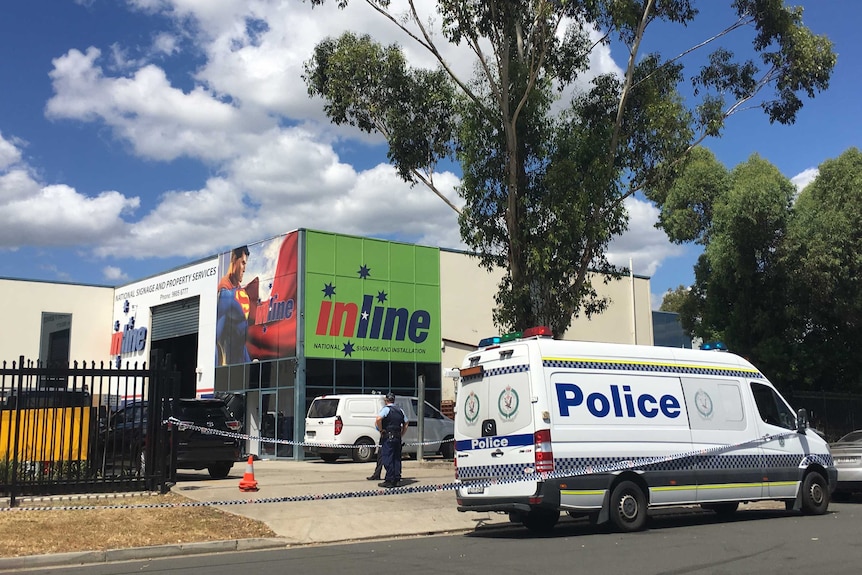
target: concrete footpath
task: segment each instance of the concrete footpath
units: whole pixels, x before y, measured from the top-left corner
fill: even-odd
[[[452,460],[403,461],[403,489],[385,490],[366,478],[374,469],[374,464],[357,464],[345,459],[330,464],[319,461],[296,462],[292,461],[258,460],[253,463],[254,478],[258,485],[258,492],[241,492],[238,485],[246,470],[247,462],[236,463],[228,479],[211,480],[206,471],[180,473],[172,491],[195,501],[212,503],[218,509],[264,522],[276,533],[278,537],[196,543],[12,558],[0,558],[0,572],[60,565],[77,565],[184,555],[351,542],[366,540],[453,533],[466,533],[510,525],[507,515],[494,513],[461,513],[457,512],[454,490],[444,488],[455,481]],[[747,509],[785,509],[781,502],[766,501],[745,505]],[[259,500],[309,497],[313,500],[255,503]],[[697,507],[688,505],[689,509],[673,508],[666,513],[703,512]],[[417,493],[402,493],[411,489],[424,489]]]
[[[211,502],[310,496],[321,496],[317,500],[215,506],[219,509],[264,522],[288,545],[300,545],[342,542],[367,539],[466,531],[485,525],[508,522],[508,516],[488,513],[461,513],[457,511],[454,491],[435,488],[454,482],[454,468],[451,460],[403,461],[403,492],[415,488],[426,488],[431,490],[423,493],[399,493],[399,489],[387,490],[378,486],[379,481],[367,481],[374,468],[373,464],[357,464],[345,459],[332,463],[317,461],[302,462],[261,460],[254,462],[253,468],[259,491],[252,493],[240,492],[238,486],[246,467],[245,463],[235,465],[230,479],[211,480],[203,476],[198,481],[185,474],[172,491],[197,501]],[[370,496],[354,497],[328,497],[340,494],[352,494],[366,493]]]
[[[454,481],[454,462],[445,460],[403,461],[403,492],[418,487],[429,490],[421,493],[403,493],[378,487],[378,482],[365,479],[373,472],[374,464],[360,464],[344,459],[335,463],[258,460],[253,463],[254,478],[258,485],[258,492],[241,492],[238,485],[246,472],[247,462],[236,463],[227,479],[212,480],[206,471],[182,471],[171,490],[194,501],[212,502],[215,508],[266,523],[278,536],[273,538],[193,543],[101,551],[93,551],[10,558],[0,558],[0,571],[31,569],[60,565],[77,565],[206,553],[350,542],[397,537],[470,532],[478,528],[490,528],[509,524],[507,515],[488,513],[461,513],[457,511],[454,491],[439,488]],[[259,503],[253,501],[313,496],[314,500]],[[365,496],[349,497],[357,492]]]

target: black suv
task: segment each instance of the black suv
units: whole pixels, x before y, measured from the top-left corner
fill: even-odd
[[[176,453],[176,469],[207,469],[212,478],[219,479],[227,477],[234,463],[240,459],[240,445],[238,439],[215,433],[204,433],[191,429],[186,425],[192,425],[217,432],[239,432],[240,424],[233,416],[222,399],[174,399],[167,402],[167,413],[160,418],[165,421],[172,417],[182,422],[176,425],[168,424],[168,437]],[[101,434],[104,460],[113,462],[126,461],[143,472],[146,465],[144,448],[147,438],[148,405],[146,401],[135,401],[122,406],[112,414],[102,429]]]

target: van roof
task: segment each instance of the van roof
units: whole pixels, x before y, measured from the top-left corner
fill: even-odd
[[[723,351],[710,351],[654,346],[562,340],[555,340],[548,338],[539,338],[524,340],[516,340],[471,352],[468,357],[483,354],[497,349],[521,345],[537,346],[543,358],[561,358],[568,359],[585,358],[609,360],[619,359],[634,360],[645,362],[689,363],[731,367],[757,371],[757,368],[745,359],[732,353]]]

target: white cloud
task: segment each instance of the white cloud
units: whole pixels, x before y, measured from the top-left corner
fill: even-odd
[[[138,197],[128,198],[115,191],[105,191],[94,197],[84,195],[63,184],[47,185],[37,180],[32,169],[21,160],[20,148],[0,135],[0,247],[12,248],[24,245],[43,246],[94,245],[115,234],[121,232],[125,224],[122,216],[131,214],[141,203]]]
[[[45,108],[48,118],[101,124],[140,158],[164,161],[185,157],[208,163],[212,175],[196,189],[164,191],[153,208],[131,221],[127,213],[138,206],[137,198],[126,198],[116,192],[106,192],[94,198],[84,196],[65,185],[51,189],[53,202],[69,204],[69,216],[102,218],[101,226],[84,239],[85,221],[68,227],[81,230],[80,244],[96,244],[95,254],[102,257],[203,256],[242,242],[256,241],[300,226],[463,249],[455,213],[423,185],[412,187],[400,180],[381,152],[359,170],[338,156],[336,149],[359,148],[381,140],[351,128],[331,126],[323,113],[321,101],[309,98],[301,73],[319,40],[350,30],[369,34],[381,44],[400,43],[411,65],[436,68],[437,60],[363,2],[351,2],[346,10],[337,10],[334,1],[313,9],[309,2],[274,2],[260,0],[126,0],[131,9],[167,16],[171,29],[157,32],[142,58],[138,47],[109,46],[109,58],[97,47],[70,50],[54,60],[50,75],[54,91]],[[611,257],[622,266],[633,257],[636,273],[652,274],[664,258],[676,252],[661,232],[652,228],[656,212],[643,202],[631,201],[631,230],[613,244]],[[191,75],[173,80],[166,69],[144,58],[178,56],[188,42],[204,61]],[[448,45],[438,33],[442,55],[462,78],[470,78],[475,60],[466,48]],[[599,46],[591,58],[592,69],[584,81],[604,72],[621,73],[606,46]],[[454,190],[459,181],[456,173],[435,174],[436,186],[456,205],[461,203]],[[47,188],[31,180],[30,204],[46,200]],[[435,3],[419,3],[422,20],[441,22],[432,12]],[[404,0],[393,0],[396,13],[406,7]],[[566,92],[558,105],[565,105],[573,92]]]
[[[115,266],[105,266],[102,271],[105,279],[110,282],[119,282],[124,281],[129,279],[128,275],[120,268]]]
[[[15,140],[8,140],[4,138],[2,132],[0,132],[0,170],[4,170],[20,162],[21,158],[21,153],[17,145]]]
[[[815,168],[809,168],[790,178],[792,183],[796,186],[798,192],[800,192],[819,175],[819,169]]]
[[[655,227],[659,214],[658,210],[652,203],[630,196],[624,201],[629,214],[629,229],[621,236],[615,239],[608,248],[607,259],[616,266],[628,267],[631,260],[634,273],[653,277],[665,259],[683,254],[683,248],[670,242],[663,231]]]
[[[156,54],[165,55],[169,56],[174,54],[179,51],[179,40],[175,35],[163,32],[156,35],[152,44],[152,51]]]

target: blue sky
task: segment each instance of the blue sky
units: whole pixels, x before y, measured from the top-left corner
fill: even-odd
[[[431,66],[431,60],[359,0],[342,12],[330,4],[314,10],[299,1],[228,0],[8,0],[0,13],[0,276],[113,285],[127,283],[239,245],[303,227],[461,249],[455,213],[423,187],[408,188],[387,164],[381,140],[327,124],[320,101],[309,99],[300,75],[315,43],[348,29],[369,33],[382,42],[401,42],[413,64]],[[862,22],[862,3],[855,0],[811,0],[802,2],[805,24],[831,39],[839,56],[829,90],[806,102],[793,126],[772,125],[756,109],[732,116],[722,138],[705,143],[729,169],[758,152],[801,186],[815,176],[817,165],[861,143],[858,63],[862,57],[857,26]],[[692,266],[700,250],[693,246],[674,246],[653,226],[657,212],[648,202],[630,201],[630,230],[610,247],[611,261],[626,266],[631,259],[635,273],[649,275],[656,304],[665,290],[693,281]],[[730,0],[699,2],[702,16],[690,27],[649,30],[643,50],[675,55],[733,22]],[[627,56],[617,46],[594,53],[593,71],[620,71]],[[444,171],[435,180],[456,204],[457,174]],[[746,29],[725,40],[731,49],[747,50],[752,31]],[[465,75],[470,69],[470,61],[455,49],[445,53]],[[683,60],[691,67],[701,55]]]

